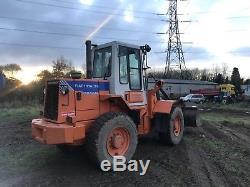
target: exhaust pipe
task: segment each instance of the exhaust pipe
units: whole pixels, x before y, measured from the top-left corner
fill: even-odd
[[[91,58],[92,54],[91,49],[92,45],[90,40],[87,40],[85,44],[86,44],[86,68],[87,72],[86,73],[86,77],[87,79],[91,79],[92,77],[92,56]]]

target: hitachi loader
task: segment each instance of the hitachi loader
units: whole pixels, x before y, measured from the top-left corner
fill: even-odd
[[[44,108],[41,119],[32,119],[32,137],[43,144],[56,145],[61,149],[66,149],[76,146],[86,145],[86,151],[94,162],[98,165],[104,160],[112,161],[115,156],[124,156],[126,160],[130,160],[136,151],[137,143],[140,137],[154,133],[162,143],[170,145],[177,145],[182,141],[184,128],[189,126],[194,127],[198,126],[198,121],[197,107],[191,106],[187,106],[182,101],[176,100],[170,100],[162,87],[164,82],[156,79],[154,88],[148,88],[147,83],[148,78],[147,69],[148,71],[147,54],[152,49],[147,45],[141,46],[133,45],[115,41],[110,43],[99,45],[94,44],[90,41],[86,41],[86,78],[82,79],[79,74],[75,74],[69,79],[49,80],[46,82]]]

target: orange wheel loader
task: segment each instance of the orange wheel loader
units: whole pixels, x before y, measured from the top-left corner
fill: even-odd
[[[104,160],[108,160],[111,162],[114,156],[124,156],[127,161],[131,159],[137,147],[138,137],[152,133],[156,134],[159,139],[165,144],[175,145],[180,143],[182,139],[185,126],[198,126],[197,108],[192,106],[186,106],[183,102],[175,100],[169,100],[166,94],[162,88],[164,82],[160,81],[156,81],[154,88],[148,90],[147,83],[148,78],[147,71],[148,67],[147,60],[147,54],[151,49],[148,45],[142,46],[138,46],[115,41],[110,43],[99,45],[92,44],[91,41],[86,41],[86,62],[87,76],[84,80],[78,74],[72,75],[72,79],[48,80],[45,89],[44,109],[41,119],[36,119],[32,120],[32,137],[36,140],[44,144],[51,144],[56,145],[61,149],[67,149],[75,146],[86,145],[86,149],[90,157],[96,164],[100,164]]]

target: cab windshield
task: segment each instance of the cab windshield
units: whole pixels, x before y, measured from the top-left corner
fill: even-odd
[[[94,54],[93,71],[93,77],[96,78],[110,77],[111,75],[111,70],[112,52],[112,47],[108,47],[106,48],[95,50]]]

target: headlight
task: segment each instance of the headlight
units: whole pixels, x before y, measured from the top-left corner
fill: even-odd
[[[63,95],[67,95],[69,92],[69,90],[67,86],[65,86],[61,87],[61,90],[60,90],[62,94]]]

